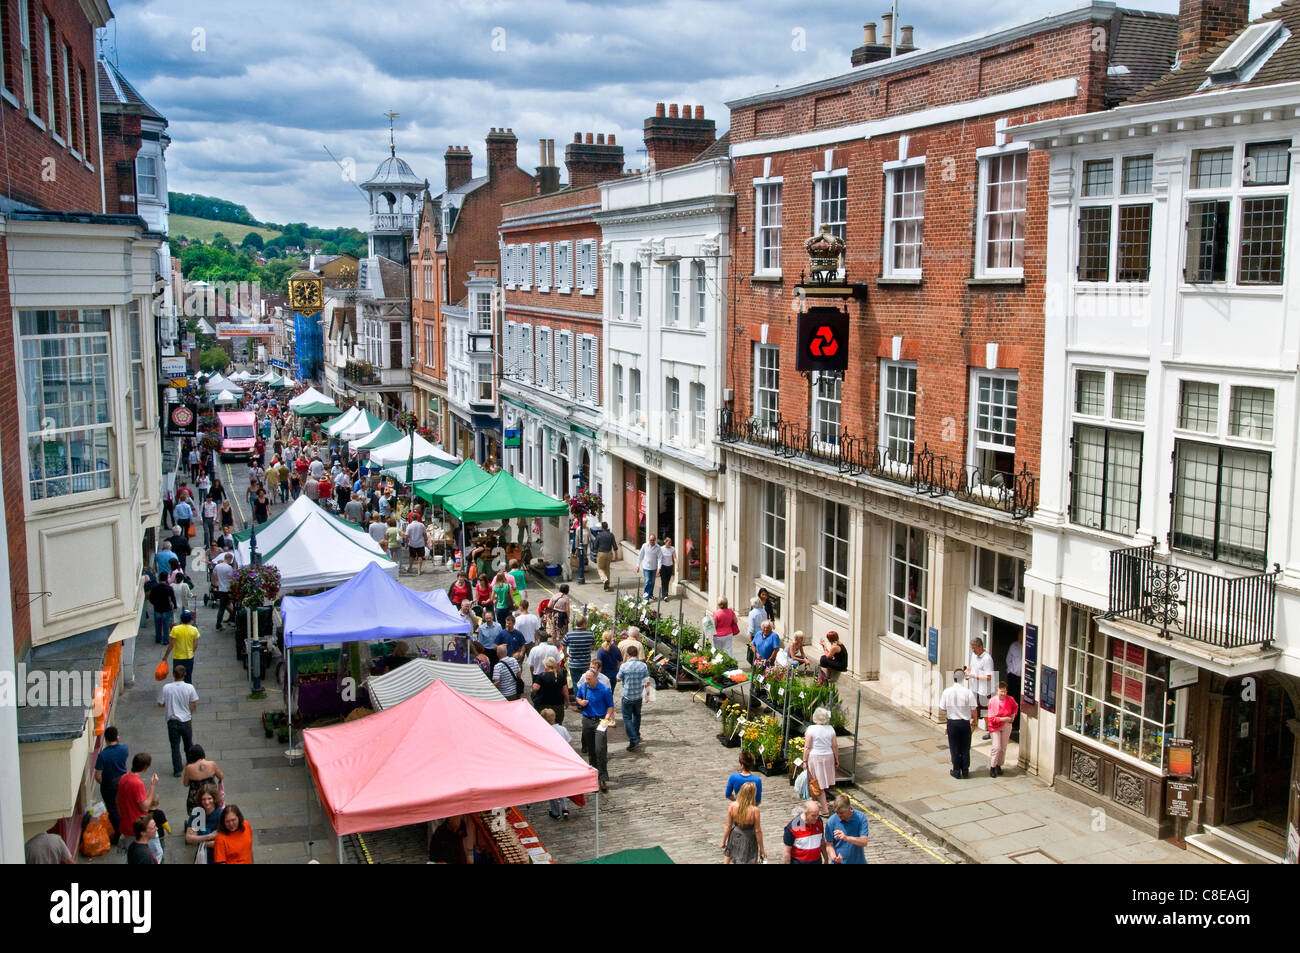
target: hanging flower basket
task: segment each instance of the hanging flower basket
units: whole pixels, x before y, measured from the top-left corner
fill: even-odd
[[[280,571],[274,566],[264,565],[242,567],[234,572],[230,588],[230,598],[233,605],[239,608],[256,608],[273,602],[279,590],[281,578]]]
[[[571,516],[581,518],[589,514],[598,517],[603,513],[603,501],[599,495],[589,490],[583,489],[575,493],[568,499]]]

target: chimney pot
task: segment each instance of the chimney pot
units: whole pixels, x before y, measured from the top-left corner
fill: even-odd
[[[656,104],[656,111],[655,113],[656,117],[663,118],[665,115],[665,104],[661,102]]]
[[[669,107],[669,118],[679,118],[679,108],[677,104],[671,104]]]
[[[702,105],[697,105],[695,108],[695,113],[694,118],[697,120],[701,120],[705,119],[704,108]]]
[[[682,118],[689,119],[693,116],[693,106],[688,104],[682,106]]]
[[[877,38],[876,36],[877,26],[875,22],[870,22],[864,25],[864,46],[872,46],[877,45]]]
[[[596,135],[596,143],[603,145],[605,142],[605,136],[602,132]]]
[[[593,132],[587,132],[585,135],[585,144],[594,144]]]
[[[902,26],[900,32],[901,34],[900,47],[910,48],[914,47],[914,26]]]
[[[615,139],[615,134],[608,134],[608,144],[612,146],[616,144]]]
[[[881,18],[882,22],[882,30],[881,43],[884,45],[892,45],[893,29],[893,12],[883,14]]]

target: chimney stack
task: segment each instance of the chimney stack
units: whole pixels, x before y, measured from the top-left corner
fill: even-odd
[[[488,166],[487,174],[490,179],[496,177],[500,172],[517,166],[517,138],[510,128],[497,129],[493,128],[486,138],[486,146]]]
[[[555,163],[554,139],[543,139],[538,141],[540,146],[540,164],[536,171],[537,191],[539,195],[545,195],[560,190],[560,179],[559,170]]]
[[[568,187],[573,188],[591,185],[608,179],[621,177],[623,167],[623,147],[616,144],[614,135],[608,136],[608,143],[603,133],[597,142],[593,133],[589,132],[584,135],[575,134],[574,142],[568,145],[565,152],[565,163],[568,174]]]
[[[914,26],[909,25],[901,27],[900,32],[900,41],[897,48],[901,51],[914,48],[913,38],[914,32]]]
[[[692,161],[716,140],[715,121],[704,119],[704,107],[688,105],[681,106],[670,105],[667,118],[663,115],[662,104],[656,106],[656,115],[645,120],[643,136],[649,161],[659,170],[675,167]]]
[[[890,46],[893,29],[892,14],[883,15],[884,33],[878,37],[875,22],[864,24],[864,45],[852,51],[851,62],[854,67],[887,59],[895,52],[901,54],[915,50],[913,26],[902,26],[898,28],[898,41],[896,49]]]
[[[444,156],[445,166],[445,186],[447,190],[455,189],[472,178],[472,155],[468,147],[460,146],[449,146]]]
[[[1201,54],[1244,28],[1249,23],[1249,0],[1180,0],[1178,62],[1184,66]]]

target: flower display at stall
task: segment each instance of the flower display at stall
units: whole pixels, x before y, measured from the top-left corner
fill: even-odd
[[[230,586],[230,600],[235,607],[254,608],[272,603],[279,591],[281,579],[280,570],[273,565],[252,565],[235,570]]]
[[[728,700],[722,702],[718,713],[722,724],[722,735],[728,739],[734,738],[745,721],[745,708],[738,703]]]
[[[741,749],[749,752],[758,760],[767,765],[773,765],[781,760],[784,740],[781,721],[773,716],[767,715],[746,721],[741,731]]]

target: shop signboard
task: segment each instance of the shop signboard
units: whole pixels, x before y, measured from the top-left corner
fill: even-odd
[[[1196,684],[1199,679],[1199,668],[1193,663],[1171,658],[1169,674],[1169,689],[1174,690]]]
[[[504,430],[504,448],[521,448],[521,430],[517,428],[513,428]]]
[[[1167,814],[1172,817],[1187,819],[1191,817],[1191,805],[1195,797],[1196,786],[1195,782],[1170,780],[1167,783],[1167,795],[1166,802]]]
[[[177,356],[161,356],[160,361],[160,375],[165,385],[180,389],[186,386],[189,371],[187,358],[183,355]]]
[[[1026,623],[1025,630],[1023,653],[1022,696],[1021,704],[1031,706],[1036,705],[1037,678],[1038,668],[1037,662],[1039,629],[1037,625]]]
[[[168,405],[166,421],[168,435],[173,436],[197,436],[197,402],[189,401],[172,403]]]
[[[845,371],[848,366],[848,350],[849,318],[847,312],[835,307],[817,306],[799,314],[797,324],[796,370],[800,372],[818,372]]]
[[[928,659],[931,664],[937,664],[938,660],[939,638],[939,631],[937,627],[932,626],[928,628]]]
[[[1043,666],[1041,672],[1040,707],[1045,711],[1054,713],[1056,709],[1057,687],[1057,671],[1052,668]]]
[[[1177,777],[1188,778],[1193,777],[1193,744],[1191,739],[1175,738],[1169,738],[1167,742],[1168,751],[1167,756],[1167,768],[1170,774]]]
[[[274,327],[269,324],[246,324],[218,323],[216,327],[216,336],[220,339],[255,337],[274,337]]]

